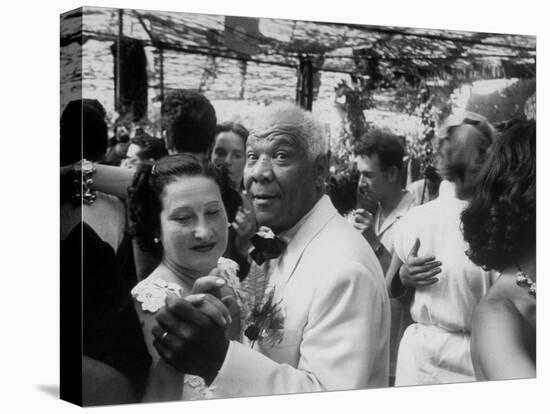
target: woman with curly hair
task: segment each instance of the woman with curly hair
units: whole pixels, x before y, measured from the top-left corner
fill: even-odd
[[[462,214],[464,238],[469,244],[468,255],[473,262],[487,269],[494,269],[502,273],[477,307],[474,314],[472,340],[472,358],[477,379],[490,380],[534,377],[536,373],[536,173],[535,165],[536,155],[536,125],[534,121],[513,122],[497,141],[489,158],[480,171],[476,181],[474,195],[469,207]]]
[[[169,154],[165,146],[164,140],[152,136],[144,132],[142,132],[131,139],[125,158],[121,162],[120,166],[128,169],[135,170],[139,164],[145,160],[153,161]]]
[[[227,243],[228,222],[223,199],[229,188],[226,176],[205,158],[186,153],[161,158],[153,164],[142,163],[129,190],[129,204],[131,228],[141,248],[158,257],[160,263],[152,273],[132,289],[132,293],[147,345],[153,360],[144,399],[146,401],[158,401],[200,399],[206,396],[208,389],[203,378],[190,375],[182,375],[163,360],[159,352],[165,341],[174,341],[179,339],[164,332],[160,340],[154,338],[154,328],[158,329],[155,315],[164,306],[167,297],[183,297],[226,328],[228,338],[238,337],[239,333],[239,311],[235,301],[238,289],[237,266],[233,261],[221,258]],[[218,301],[222,297],[229,310]],[[218,299],[207,293],[214,292]]]

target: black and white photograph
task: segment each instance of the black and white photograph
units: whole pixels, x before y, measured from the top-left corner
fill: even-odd
[[[83,7],[61,14],[60,54],[61,278],[61,398],[84,406],[212,399],[530,378],[536,374],[536,36],[115,8]],[[81,327],[69,323],[75,306],[82,309]],[[82,359],[81,372],[73,369]]]
[[[32,168],[27,193],[40,182],[56,187],[49,201],[35,195],[52,208],[50,254],[35,240],[21,263],[43,271],[32,290],[55,308],[47,309],[33,298],[10,307],[18,313],[25,302],[35,315],[6,332],[28,331],[34,339],[21,339],[27,354],[15,377],[27,371],[42,398],[53,398],[65,410],[88,407],[122,410],[276,411],[281,399],[292,412],[342,409],[429,412],[522,407],[513,395],[527,406],[545,379],[543,338],[537,304],[537,271],[543,271],[543,214],[540,170],[542,91],[541,25],[492,25],[499,8],[484,24],[422,18],[422,13],[451,13],[461,5],[417,5],[418,16],[367,11],[370,5],[339,5],[357,11],[342,15],[289,7],[279,13],[272,3],[265,11],[240,5],[213,8],[138,1],[61,7],[51,13],[57,25],[57,79],[39,81],[56,84],[58,101],[45,102],[53,130],[42,135],[55,154],[46,158],[52,174]],[[37,349],[41,343],[55,352],[56,373],[42,374],[34,360],[54,358]],[[45,218],[36,204],[19,203]],[[54,258],[53,266],[41,261],[42,254]]]

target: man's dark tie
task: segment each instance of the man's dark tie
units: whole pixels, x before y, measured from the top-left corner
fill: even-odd
[[[266,261],[275,258],[279,257],[286,248],[286,243],[281,239],[277,237],[273,238],[269,238],[263,237],[259,234],[255,234],[250,240],[254,248],[250,254],[251,258],[259,265],[261,265]]]

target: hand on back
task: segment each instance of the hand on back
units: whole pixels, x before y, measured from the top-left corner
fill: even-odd
[[[399,272],[399,276],[403,285],[409,287],[415,288],[419,287],[428,286],[438,282],[437,274],[441,272],[441,267],[442,263],[436,260],[434,256],[430,255],[424,256],[418,256],[418,251],[420,247],[420,240],[417,238],[406,259],[400,268]]]

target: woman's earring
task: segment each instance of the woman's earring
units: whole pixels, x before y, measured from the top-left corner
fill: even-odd
[[[161,241],[160,240],[158,237],[154,237],[153,240],[154,243],[157,244]]]

